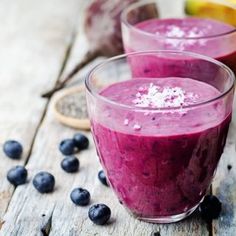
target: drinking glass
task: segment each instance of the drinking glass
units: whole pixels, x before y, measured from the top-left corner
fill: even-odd
[[[157,223],[168,223],[178,221],[186,217],[195,210],[205,195],[210,185],[225,144],[229,125],[231,120],[233,95],[234,91],[234,74],[227,66],[211,58],[193,53],[177,51],[148,51],[131,53],[109,59],[92,69],[85,79],[87,103],[91,124],[91,128],[98,156],[111,186],[119,200],[131,214],[141,220]],[[182,84],[191,91],[201,94],[193,104],[184,103],[166,106],[159,106],[159,99],[153,101],[156,106],[146,106],[138,101],[140,97],[144,98],[154,87],[157,83],[168,86],[163,88],[175,92],[182,89]],[[151,68],[147,58],[154,58],[156,67],[150,74],[148,78],[144,78],[145,74],[138,68]],[[178,77],[175,69],[166,71],[165,62],[168,57],[178,62]],[[191,70],[196,61],[201,65],[201,70]],[[170,89],[170,82],[176,85]],[[190,98],[196,96],[190,93]]]
[[[230,67],[236,75],[236,29],[235,27],[216,20],[210,20],[205,18],[185,17],[184,10],[183,1],[174,1],[166,0],[164,5],[161,1],[151,1],[144,1],[132,4],[124,10],[121,17],[122,29],[122,35],[124,47],[126,52],[132,52],[152,50],[171,50],[190,51],[208,56],[218,60]],[[142,9],[155,9],[155,11],[160,13],[158,18],[151,14],[142,15]],[[191,29],[187,33],[186,27]]]

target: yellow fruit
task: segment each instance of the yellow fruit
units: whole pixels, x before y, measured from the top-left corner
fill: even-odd
[[[236,5],[236,0],[224,0],[229,3],[234,4]]]
[[[190,15],[195,16],[210,18],[211,18],[222,21],[229,24],[236,26],[236,0],[226,0],[222,1],[210,0],[186,0],[185,7],[185,12]]]

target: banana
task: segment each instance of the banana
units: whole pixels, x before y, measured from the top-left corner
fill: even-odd
[[[212,18],[218,20],[222,21],[231,25],[236,26],[236,0],[223,0],[219,1],[215,0],[186,0],[185,5],[185,11],[188,15],[195,16]]]

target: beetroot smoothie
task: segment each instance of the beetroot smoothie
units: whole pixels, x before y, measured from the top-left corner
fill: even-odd
[[[99,93],[110,100],[133,107],[129,110],[103,105],[98,115],[90,107],[92,130],[98,154],[107,174],[110,183],[121,202],[135,215],[143,219],[151,220],[159,217],[172,216],[192,211],[199,203],[205,194],[211,182],[218,162],[223,150],[231,117],[231,109],[226,108],[223,99],[201,105],[197,108],[191,105],[202,103],[218,96],[220,92],[212,86],[202,82],[186,78],[166,78],[162,79],[150,78],[135,78],[131,80],[112,84]],[[180,108],[190,105],[188,109]],[[138,109],[145,109],[139,113]],[[172,110],[167,108],[177,108]]]
[[[234,27],[221,22],[209,19],[195,18],[188,17],[190,18],[176,19],[153,19],[144,21],[137,24],[130,28],[123,25],[123,39],[126,52],[131,52],[147,50],[174,50],[189,51],[202,54],[218,60],[226,64],[236,73],[236,32]],[[156,68],[155,57],[149,57],[145,59],[150,65],[148,68],[142,68],[133,61],[134,68],[139,68],[139,71],[134,71],[134,76],[142,70],[143,76],[148,77],[152,74],[152,70]],[[164,62],[169,69],[176,65],[176,61]],[[202,65],[197,60],[193,65],[193,69],[198,70]],[[177,73],[176,76],[182,76]],[[211,73],[215,73],[214,69]]]

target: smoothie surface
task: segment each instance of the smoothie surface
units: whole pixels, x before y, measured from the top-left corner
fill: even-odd
[[[100,92],[101,95],[118,104],[116,108],[110,110],[108,106],[104,112],[106,123],[111,129],[116,129],[122,132],[129,133],[139,133],[143,135],[169,135],[198,132],[207,128],[218,125],[223,119],[222,114],[223,105],[218,101],[197,107],[185,108],[184,107],[198,104],[218,97],[220,93],[217,89],[203,82],[187,78],[161,78],[157,79],[143,78],[134,79],[113,84]],[[119,104],[128,105],[128,109],[119,108]],[[102,124],[104,119],[100,116]],[[134,111],[140,110],[139,113]]]
[[[125,43],[126,52],[137,51],[137,49],[156,49],[175,50],[175,49],[194,52],[209,56],[224,62],[232,68],[236,70],[235,66],[236,50],[235,46],[236,32],[232,33],[236,28],[230,25],[215,20],[200,18],[189,17],[185,18],[178,18],[156,19],[146,20],[135,25],[135,28],[152,35],[153,37],[148,38],[141,34],[134,33],[132,40],[132,44]],[[146,37],[147,46],[142,46]]]
[[[188,17],[190,18],[174,19],[176,18],[162,19],[153,19],[145,21],[140,23],[135,26],[140,29],[149,33],[155,34],[157,36],[163,36],[173,38],[193,38],[210,37],[218,35],[227,33],[235,29],[233,26],[217,21],[209,19],[198,18]]]

